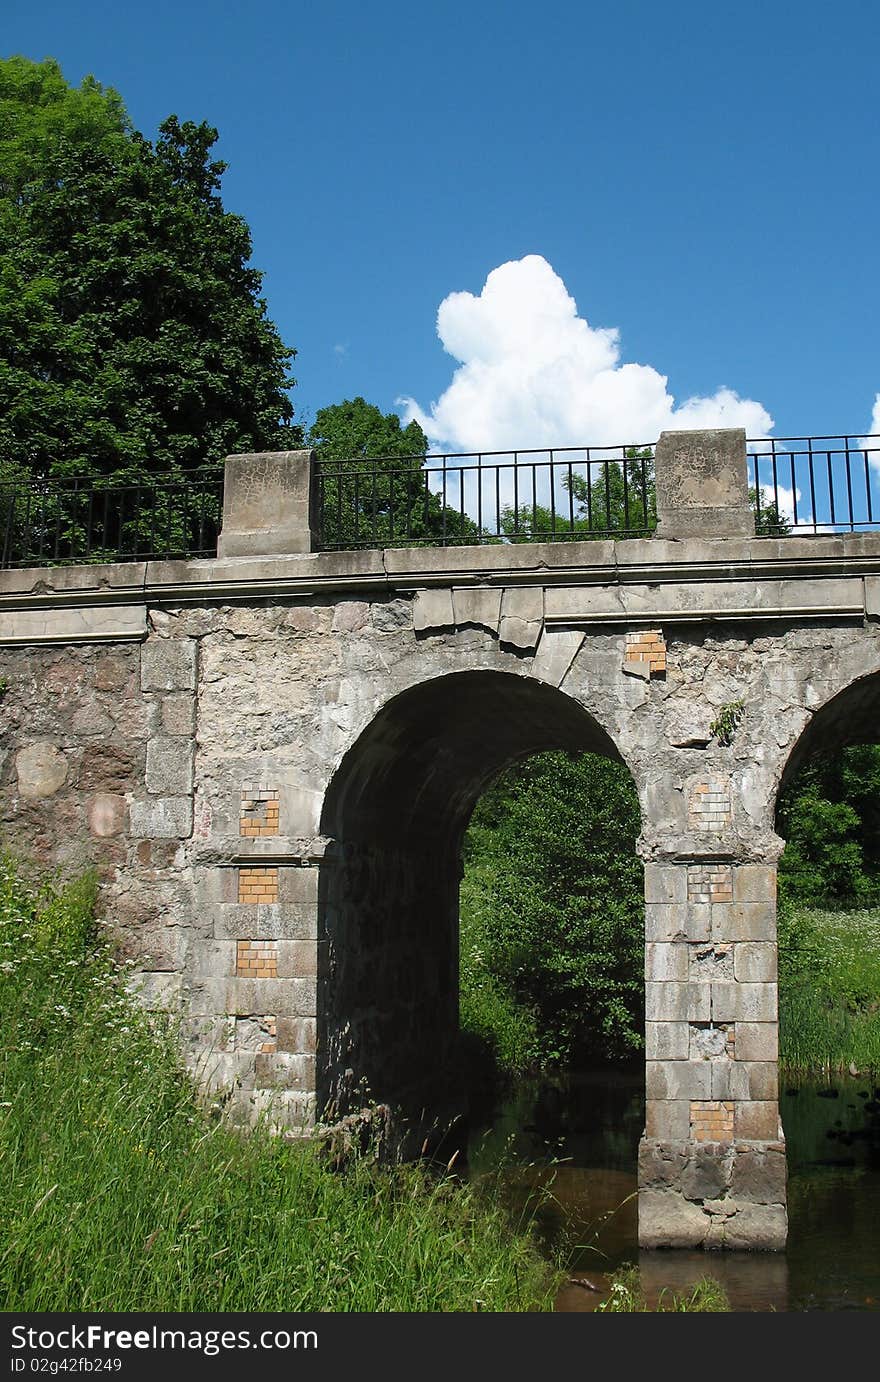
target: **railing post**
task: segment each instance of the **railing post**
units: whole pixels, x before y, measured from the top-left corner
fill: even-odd
[[[662,432],[655,449],[655,475],[658,519],[657,538],[754,536],[755,531],[754,513],[749,497],[745,431],[740,429]]]
[[[235,454],[226,458],[222,531],[218,540],[218,557],[277,555],[317,551],[316,480],[313,450]]]

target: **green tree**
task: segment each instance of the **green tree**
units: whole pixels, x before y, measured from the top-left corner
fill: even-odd
[[[0,205],[19,202],[26,184],[33,182],[36,173],[64,147],[72,149],[100,149],[104,152],[121,154],[132,127],[121,97],[113,88],[106,88],[88,75],[77,89],[67,83],[57,62],[51,59],[36,63],[20,55],[0,61]]]
[[[596,755],[553,752],[532,757],[503,774],[478,802],[465,842],[462,908],[469,964],[482,972],[463,975],[463,985],[489,992],[494,1008],[508,1015],[510,1001],[528,1012],[536,1062],[543,1065],[599,1058],[622,1058],[641,1049],[643,1020],[643,870],[634,850],[641,818],[635,788],[624,765]]]
[[[0,64],[0,125],[4,149],[0,172],[0,457],[39,477],[88,475],[119,484],[180,475],[232,452],[284,448],[302,443],[288,395],[293,350],[283,344],[260,296],[261,274],[250,266],[251,240],[245,220],[224,210],[219,192],[225,164],[211,157],[218,133],[209,126],[167,118],[154,143],[132,130],[120,98],[89,78],[78,91],[66,85],[57,64],[14,58]]]
[[[880,893],[880,746],[871,744],[847,747],[842,750],[817,754],[808,760],[779,799],[777,826],[787,843],[780,862],[780,885],[784,899],[803,903],[824,901],[828,899],[870,901]]]
[[[403,427],[397,413],[384,414],[375,406],[358,397],[319,410],[307,438],[318,459],[319,499],[324,546],[344,549],[366,546],[407,546],[421,543],[479,541],[480,533],[474,521],[430,488],[430,474],[424,467],[428,440],[416,420]]]
[[[793,526],[784,516],[775,502],[762,501],[760,509],[757,509],[757,493],[754,487],[750,487],[748,493],[751,506],[756,510],[756,518],[755,531],[758,536],[767,536],[780,537],[790,535]]]

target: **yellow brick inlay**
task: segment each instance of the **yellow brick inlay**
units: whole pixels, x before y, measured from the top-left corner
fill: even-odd
[[[236,976],[246,978],[278,978],[278,941],[273,939],[256,940],[239,940],[237,944],[236,967]]]
[[[729,778],[720,776],[709,776],[694,787],[688,810],[689,824],[692,829],[719,832],[731,821],[732,809]]]
[[[279,790],[257,784],[246,784],[242,787],[240,813],[240,835],[247,838],[278,835],[279,831],[280,813]]]
[[[238,871],[238,903],[254,905],[278,903],[278,867],[241,867]]]
[[[719,864],[689,865],[687,884],[689,902],[710,903],[731,902],[733,898],[732,879],[732,869],[730,865]]]
[[[703,1142],[724,1142],[733,1140],[734,1122],[734,1103],[727,1101],[690,1101],[690,1127],[693,1140]]]
[[[643,662],[648,664],[650,675],[665,673],[667,668],[667,652],[665,642],[661,628],[628,633],[626,637],[625,662]]]

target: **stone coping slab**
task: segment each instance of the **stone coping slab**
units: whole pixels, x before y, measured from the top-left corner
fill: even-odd
[[[610,585],[721,579],[731,581],[853,575],[880,576],[880,532],[807,537],[687,539],[638,538],[616,541],[542,543],[318,553],[25,568],[0,571],[0,609],[69,603],[95,604],[155,601],[163,598],[187,601],[243,599],[278,593],[307,596],[333,593],[342,589],[411,590],[439,585],[472,586],[508,584],[556,585],[565,584]]]

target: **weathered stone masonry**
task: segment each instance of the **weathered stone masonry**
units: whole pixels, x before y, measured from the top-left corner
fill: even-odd
[[[4,836],[25,853],[70,868],[91,859],[101,870],[104,902],[146,1001],[181,1009],[190,1062],[208,1087],[232,1091],[231,1108],[246,1121],[265,1108],[284,1126],[308,1126],[326,1106],[341,1110],[369,1095],[410,1108],[452,1106],[455,1098],[457,899],[460,840],[474,801],[493,774],[517,757],[547,748],[592,749],[624,760],[640,794],[646,895],[646,1128],[640,1154],[640,1236],[643,1244],[778,1248],[785,1240],[785,1150],[778,1116],[775,891],[775,804],[780,782],[813,747],[875,738],[880,690],[880,537],[764,538],[692,535],[665,539],[355,554],[230,555],[214,561],[0,573],[0,674],[6,678],[0,768]],[[254,493],[272,510],[273,463],[262,468],[270,490],[249,489],[247,524],[229,546],[258,543]],[[731,743],[712,732],[723,710],[743,703]],[[687,505],[664,518],[687,527]]]

